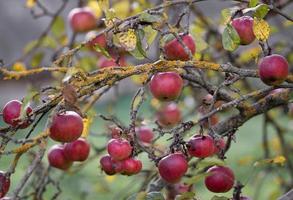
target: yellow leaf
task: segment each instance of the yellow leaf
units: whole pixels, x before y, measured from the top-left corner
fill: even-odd
[[[120,1],[119,1],[113,5],[113,8],[116,12],[117,17],[123,19],[127,17],[128,15],[129,17],[130,9],[130,2],[127,0],[122,0]]]
[[[130,29],[126,32],[122,32],[115,35],[117,36],[119,45],[121,45],[126,51],[130,51],[134,50],[136,46],[137,38],[134,30],[132,29]]]
[[[283,156],[278,156],[273,159],[273,163],[277,164],[284,165],[285,161],[286,163],[286,158]]]
[[[98,2],[95,0],[91,0],[90,2],[89,0],[87,7],[91,8],[91,9],[94,13],[97,18],[100,18],[102,15],[102,11],[101,7],[100,7]]]
[[[91,117],[87,118],[84,118],[83,121],[83,126],[84,124],[83,128],[82,137],[86,138],[88,136],[90,129],[90,125],[92,124],[93,120],[93,118],[89,118]]]
[[[22,62],[15,62],[13,66],[12,67],[13,70],[16,71],[20,72],[21,71],[25,71],[26,69],[26,67],[24,63]]]
[[[256,37],[259,41],[266,41],[268,38],[270,34],[270,27],[268,23],[266,21],[262,19],[254,18],[253,31]]]
[[[274,158],[269,159],[265,159],[255,162],[254,165],[255,167],[262,166],[268,164],[279,164],[283,166],[286,161],[286,158],[283,156],[277,156]]]
[[[109,8],[109,0],[98,0],[98,4],[101,10],[106,13]]]
[[[29,8],[33,8],[35,6],[36,2],[36,0],[27,0],[26,3],[26,7]]]

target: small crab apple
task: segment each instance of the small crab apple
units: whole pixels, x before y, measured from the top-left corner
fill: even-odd
[[[177,38],[175,38],[172,40],[167,42],[164,46],[164,52],[167,60],[180,60],[185,61],[189,60],[189,56],[188,52],[185,51],[184,47]],[[196,46],[194,40],[191,35],[187,34],[189,35],[180,34],[179,36],[181,39],[183,43],[190,51],[192,55],[194,54],[196,50]]]
[[[68,160],[66,156],[65,157],[64,146],[62,145],[55,145],[51,147],[48,152],[48,159],[50,166],[63,170],[67,170],[72,165],[72,161]]]
[[[139,173],[141,171],[142,165],[141,161],[133,158],[129,158],[127,159],[122,161],[123,163],[123,174],[127,175],[131,175]]]
[[[142,143],[150,144],[154,138],[154,134],[152,130],[153,129],[148,128],[150,127],[145,126],[141,126],[136,129],[136,135],[139,141],[144,142]]]
[[[122,138],[117,138],[119,139],[112,139],[108,142],[107,147],[108,152],[109,154],[113,159],[118,161],[123,160],[127,158],[131,155],[132,151],[132,147],[128,141]]]
[[[68,17],[70,24],[71,27],[74,32],[79,32],[81,33],[86,32],[92,30],[96,28],[96,20],[97,20],[93,12],[90,8],[86,7],[82,7],[84,8],[75,8],[72,10],[70,12],[68,16]]]
[[[157,120],[159,124],[160,125],[164,127],[172,127],[181,122],[182,118],[181,116],[181,112],[178,107],[177,104],[173,103],[168,103],[170,104],[166,104],[161,107],[156,114]]]
[[[73,111],[67,111],[65,112],[56,114],[53,118],[52,123],[50,127],[50,137],[54,140],[60,142],[71,142],[76,140],[81,136],[83,129],[83,123],[82,119],[79,114]]]
[[[208,157],[213,155],[215,151],[215,147],[213,138],[211,136],[207,135],[195,135],[188,141],[187,145],[188,151],[190,155],[195,157],[202,158]]]
[[[152,76],[149,86],[151,92],[154,97],[162,101],[171,101],[176,99],[180,96],[182,89],[183,85],[183,81],[181,77],[178,73],[174,72],[162,72],[156,74]]]
[[[289,71],[289,65],[286,59],[282,56],[281,55],[273,54],[274,55],[270,55],[263,58],[259,61],[259,74],[260,78],[265,84],[270,85],[278,85],[285,81],[288,75]]]
[[[66,158],[71,161],[84,161],[88,158],[90,151],[90,145],[84,138],[80,138],[72,142],[68,143],[64,145],[64,150]]]
[[[209,191],[217,193],[222,193],[227,192],[233,187],[235,178],[234,175],[233,171],[229,168],[224,166],[213,166],[207,170],[208,175],[209,174],[205,179],[205,184]]]
[[[4,122],[14,127],[16,127],[18,126],[23,129],[28,127],[29,126],[31,122],[28,120],[22,121],[20,118],[22,106],[22,102],[21,102],[17,100],[14,100],[7,102],[2,111],[3,115],[3,118]],[[23,108],[26,109],[26,114],[27,116],[31,114],[32,112],[32,108],[28,106],[29,107]]]
[[[87,41],[90,41],[86,44],[87,46],[90,50],[95,51],[95,47],[96,45],[102,48],[106,49],[107,47],[107,39],[105,34],[99,34],[95,31],[91,31],[87,33],[85,38],[86,38]]]
[[[237,32],[240,38],[240,43],[243,45],[247,45],[251,43],[255,40],[255,36],[253,30],[253,18],[249,16],[241,16],[243,17],[236,18],[232,20],[231,24]]]
[[[1,171],[0,172],[0,198],[4,197],[8,191],[10,187],[10,177],[5,174],[5,172]]]
[[[169,183],[175,183],[179,181],[180,181],[181,177],[186,173],[188,169],[188,165],[187,161],[185,157],[182,153],[173,153],[168,155],[159,161],[158,167],[160,176],[162,177],[162,179]]]
[[[110,155],[106,155],[102,157],[101,156],[100,163],[101,167],[104,172],[108,175],[114,175],[116,172],[114,166],[113,161]]]
[[[120,56],[117,64],[117,56],[113,56],[112,58],[106,58],[105,56],[101,56],[99,59],[98,63],[97,64],[99,68],[116,67],[120,67],[127,66],[126,60],[124,56]]]

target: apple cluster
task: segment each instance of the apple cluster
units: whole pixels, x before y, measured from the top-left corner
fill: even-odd
[[[63,144],[54,145],[49,149],[48,154],[48,159],[50,166],[63,170],[68,170],[75,161],[80,162],[84,161],[88,158],[90,151],[90,145],[85,138],[81,137],[83,129],[83,121],[79,114],[73,111],[66,111],[62,113],[57,113],[53,118],[50,127],[50,138],[57,142],[61,142]]]
[[[130,176],[136,174],[140,172],[142,168],[142,162],[132,156],[133,147],[131,145],[129,141],[121,137],[121,131],[119,128],[115,127],[111,130],[112,138],[108,143],[107,146],[107,150],[108,154],[101,157],[100,162],[101,169],[108,175],[113,175],[119,173],[123,175],[127,175]],[[146,142],[150,140],[148,134],[142,133],[148,137],[144,138]]]

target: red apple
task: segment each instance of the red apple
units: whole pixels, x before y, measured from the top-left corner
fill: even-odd
[[[188,151],[190,155],[195,157],[202,158],[208,157],[213,155],[215,151],[215,147],[213,138],[211,136],[207,135],[195,135],[188,141],[187,145]]]
[[[68,160],[66,156],[65,157],[64,146],[62,145],[55,145],[51,147],[48,152],[48,159],[50,166],[63,170],[66,170],[71,167],[72,163],[72,161]]]
[[[168,42],[164,45],[164,52],[167,60],[180,60],[185,61],[189,60],[189,56],[187,52],[185,52],[184,47],[175,37],[174,39]],[[196,46],[194,41],[191,35],[186,35],[180,34],[179,37],[181,37],[182,41],[185,45],[190,51],[192,55],[194,54],[196,50]]]
[[[160,160],[158,165],[159,173],[163,180],[164,180],[169,183],[174,183],[179,182],[182,176],[186,173],[188,169],[188,165],[187,161],[185,157],[182,153],[174,153],[167,156]]]
[[[149,128],[145,126],[141,126],[136,129],[136,135],[139,140],[140,141],[147,144],[150,144],[154,138],[154,134],[152,130],[152,129]]]
[[[81,117],[76,112],[70,111],[65,111],[67,112],[56,114],[53,118],[52,123],[50,127],[50,136],[53,140],[61,142],[71,142],[76,140],[81,136],[83,129],[83,122]]]
[[[112,159],[109,155],[107,155],[103,156],[100,160],[100,164],[103,171],[108,175],[114,175],[116,173]]]
[[[118,161],[123,160],[127,158],[131,155],[132,151],[132,147],[128,141],[124,139],[120,138],[116,139],[112,139],[108,142],[107,149],[109,154],[113,159]]]
[[[283,56],[275,54],[264,57],[260,60],[259,65],[259,74],[260,78],[265,84],[270,85],[278,85],[285,81],[288,75],[289,71],[289,65],[287,61]]]
[[[243,17],[236,18],[232,20],[231,24],[237,32],[240,38],[240,43],[243,45],[247,45],[251,43],[255,40],[255,36],[253,30],[253,18],[249,16],[241,16]]]
[[[7,193],[9,191],[10,185],[10,178],[5,172],[1,171],[0,172],[0,198],[4,197]]]
[[[75,141],[65,144],[64,150],[66,158],[71,161],[84,161],[88,158],[90,151],[90,145],[84,138],[80,138]]]
[[[131,175],[139,173],[142,167],[142,164],[140,160],[137,160],[133,158],[129,158],[123,161],[123,174],[127,175]]]
[[[176,125],[181,122],[182,118],[181,117],[181,112],[178,107],[177,104],[173,103],[169,103],[171,104],[167,104],[162,107],[158,111],[156,115],[158,123],[163,127],[172,127]]]
[[[214,166],[210,168],[209,169],[207,172],[209,174],[205,179],[205,184],[209,191],[217,193],[222,193],[227,192],[233,187],[235,178],[234,175],[233,171],[229,168],[224,166]]]
[[[176,99],[180,96],[182,89],[183,85],[183,81],[180,75],[175,72],[163,72],[153,75],[153,76],[150,81],[149,86],[151,92],[154,97],[160,100],[165,101],[171,101]]]
[[[72,29],[74,32],[81,32],[81,33],[89,31],[95,29],[97,24],[96,21],[97,20],[93,12],[90,8],[86,7],[82,7],[84,8],[75,8],[72,10],[70,12],[68,16],[69,21]]]
[[[22,102],[21,102],[17,100],[14,100],[7,102],[2,111],[3,117],[4,122],[14,127],[18,127],[17,126],[22,129],[26,128],[32,123],[28,120],[22,121],[24,120],[20,119],[21,115]],[[26,115],[29,116],[32,112],[32,108],[28,106],[29,107],[23,108],[26,109]]]

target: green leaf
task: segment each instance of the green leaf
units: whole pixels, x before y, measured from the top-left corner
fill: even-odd
[[[162,18],[157,15],[152,15],[146,12],[145,12],[143,13],[139,16],[140,21],[149,22],[151,23],[160,21],[161,19]]]
[[[38,52],[35,54],[34,55],[31,60],[31,66],[33,67],[35,67],[39,66],[42,61],[44,57],[44,53],[42,52]]]
[[[193,185],[191,184],[197,183],[208,175],[208,173],[202,173],[197,175],[196,175],[191,178],[185,180],[184,182],[189,185]]]
[[[145,26],[143,30],[144,32],[147,43],[149,46],[152,44],[155,39],[157,35],[158,31],[154,30],[151,26]]]
[[[222,35],[222,42],[224,49],[228,50],[229,51],[233,51],[238,48],[238,47],[240,43],[240,39],[238,34],[236,30],[229,24],[227,24]]]
[[[189,200],[194,198],[195,197],[195,193],[193,192],[184,192],[183,194],[179,195],[176,196],[175,200]]]
[[[229,198],[222,196],[213,196],[211,200],[229,200]]]
[[[59,37],[64,33],[65,29],[65,24],[64,20],[61,16],[57,16],[57,17],[52,26],[51,30],[53,35],[58,38]]]
[[[270,9],[268,5],[266,4],[260,4],[254,7],[250,8],[248,8],[243,10],[243,13],[252,12],[254,13],[254,17],[256,17],[260,19],[264,18],[266,16]]]
[[[261,5],[256,6],[256,10],[254,16],[258,18],[262,19],[266,16],[270,9],[268,5],[264,4],[259,4]]]
[[[97,44],[95,44],[94,47],[93,47],[96,52],[102,53],[105,57],[110,58],[111,58],[111,57],[107,50],[101,46]]]
[[[45,47],[55,49],[57,47],[57,43],[56,42],[52,37],[47,36],[43,38],[41,42],[41,47]],[[35,47],[38,43],[38,40],[33,40],[26,44],[26,46],[24,48],[24,52],[26,53],[30,51],[35,48]]]
[[[149,192],[151,193],[147,193],[146,200],[165,200],[163,195],[161,194],[163,193],[157,192]]]
[[[249,7],[254,7],[258,4],[258,0],[250,0],[249,5]]]
[[[197,166],[199,168],[204,168],[215,165],[225,165],[225,162],[221,159],[215,157],[211,157],[209,158],[205,158],[205,159],[200,161]]]

